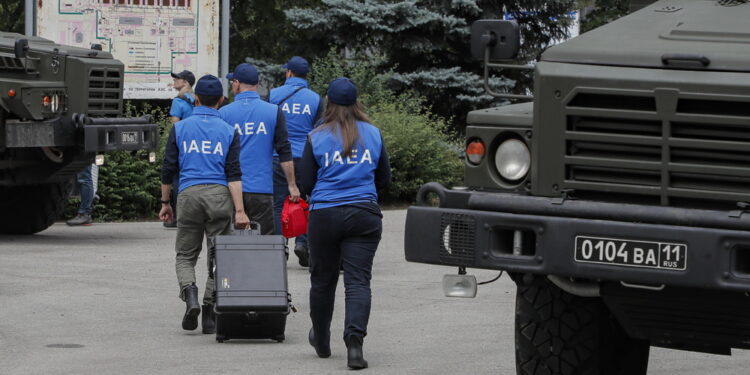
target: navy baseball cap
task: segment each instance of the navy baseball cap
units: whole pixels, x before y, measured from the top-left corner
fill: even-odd
[[[216,96],[223,96],[224,92],[221,82],[218,78],[212,75],[205,75],[199,79],[195,86],[194,91],[197,95]]]
[[[193,73],[187,70],[183,70],[182,72],[176,73],[172,72],[171,75],[174,78],[183,79],[187,81],[190,85],[190,86],[194,86],[196,81],[195,77]]]
[[[285,64],[282,67],[291,71],[297,75],[306,75],[309,71],[309,64],[307,60],[299,56],[294,56]]]
[[[356,103],[358,95],[357,89],[354,83],[349,78],[341,77],[332,81],[329,85],[327,92],[328,99],[335,104],[348,106]]]
[[[253,65],[246,63],[242,63],[237,66],[233,73],[226,74],[226,78],[230,80],[236,80],[242,83],[253,85],[258,84],[259,80],[259,75],[257,69]]]

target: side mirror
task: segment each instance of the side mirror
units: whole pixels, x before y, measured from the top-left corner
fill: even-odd
[[[471,52],[473,57],[480,60],[485,60],[485,49],[489,48],[489,61],[506,60],[510,60],[516,57],[520,48],[520,31],[518,25],[515,21],[503,20],[476,20],[471,27]]]
[[[27,39],[17,39],[15,42],[14,49],[15,57],[19,59],[27,57],[28,52],[29,48],[28,41]]]

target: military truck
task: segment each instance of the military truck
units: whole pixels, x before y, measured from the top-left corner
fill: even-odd
[[[13,234],[32,234],[46,229],[60,216],[69,195],[75,175],[93,161],[98,153],[120,150],[155,149],[158,143],[158,128],[147,118],[123,118],[123,87],[124,65],[98,46],[88,49],[60,45],[39,37],[26,37],[20,34],[0,32],[0,197],[0,233]]]
[[[669,0],[655,2],[618,20],[546,50],[534,67],[533,101],[470,112],[466,134],[465,187],[449,189],[433,182],[422,187],[406,219],[405,252],[407,261],[458,267],[458,275],[447,275],[443,282],[448,294],[468,297],[476,293],[476,279],[466,273],[467,268],[505,271],[517,285],[515,321],[515,353],[517,374],[646,374],[650,346],[729,355],[732,348],[750,349],[750,90],[750,2],[743,1]],[[507,68],[501,62],[512,57],[518,49],[518,26],[508,21],[482,21],[471,28],[474,53],[484,58],[486,68]]]

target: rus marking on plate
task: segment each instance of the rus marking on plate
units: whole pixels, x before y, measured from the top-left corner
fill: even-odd
[[[138,142],[138,133],[136,132],[123,132],[121,133],[122,139],[122,143],[125,144],[137,144]]]
[[[684,244],[623,239],[577,236],[575,240],[575,261],[580,262],[636,267],[652,268],[668,270],[686,270],[687,252],[687,245]]]

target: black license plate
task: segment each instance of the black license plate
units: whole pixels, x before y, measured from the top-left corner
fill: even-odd
[[[672,270],[686,270],[687,245],[675,243],[642,241],[608,238],[581,236],[576,236],[575,245],[575,261],[579,262],[605,264]]]
[[[123,144],[137,144],[138,142],[138,132],[122,132],[121,135],[121,140]]]

